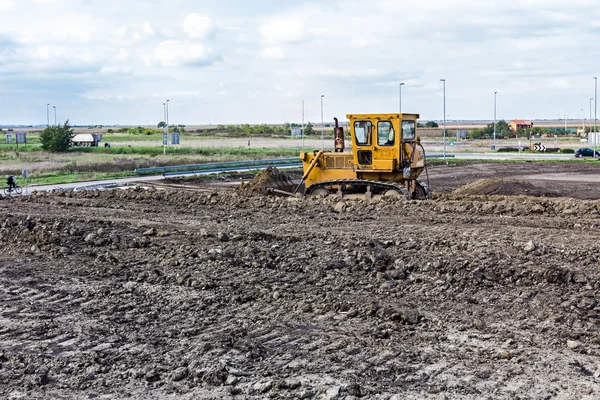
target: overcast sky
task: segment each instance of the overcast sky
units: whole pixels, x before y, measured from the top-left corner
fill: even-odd
[[[170,122],[186,124],[301,121],[302,100],[305,100],[305,120],[320,121],[320,95],[324,94],[324,117],[327,122],[350,113],[394,112],[398,110],[398,82],[403,82],[402,111],[421,114],[422,119],[443,119],[442,77],[446,79],[448,119],[493,119],[494,91],[498,91],[497,113],[499,119],[576,118],[589,117],[590,98],[594,96],[594,76],[600,75],[600,6],[596,0],[419,0],[323,0],[315,1],[285,0],[0,0],[0,124],[45,124],[47,102],[57,106],[59,120],[70,119],[73,124],[153,124],[163,119],[163,102],[170,98]]]

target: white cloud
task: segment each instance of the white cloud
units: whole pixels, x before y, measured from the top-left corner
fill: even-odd
[[[0,0],[0,11],[7,11],[13,9],[16,5],[15,1],[13,0]]]
[[[176,41],[171,40],[162,42],[153,49],[152,61],[156,64],[162,67],[198,66],[203,65],[208,65],[220,59],[219,55],[210,48],[203,44],[186,41]]]
[[[267,45],[274,45],[296,43],[305,40],[308,36],[303,23],[297,16],[285,16],[274,18],[260,26],[259,33],[262,41]]]
[[[128,75],[133,73],[133,68],[128,66],[120,66],[113,65],[109,66],[106,66],[101,68],[101,74],[106,75]]]
[[[209,39],[213,37],[216,31],[216,27],[212,21],[208,16],[193,13],[186,16],[184,20],[183,25],[184,30],[188,35],[190,39],[195,39],[204,40]]]
[[[261,58],[268,59],[280,59],[284,58],[285,54],[282,48],[277,46],[273,46],[275,47],[268,47],[261,50],[259,54]]]

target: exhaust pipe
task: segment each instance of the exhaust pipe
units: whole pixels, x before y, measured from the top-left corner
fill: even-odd
[[[344,136],[343,127],[339,127],[338,119],[335,116],[334,119],[335,123],[334,134],[335,152],[343,152],[345,148]]]

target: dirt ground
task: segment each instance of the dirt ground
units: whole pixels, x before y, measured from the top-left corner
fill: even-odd
[[[600,200],[452,193],[457,187],[504,176],[510,169],[511,178],[572,170],[562,164],[538,163],[519,169],[516,163],[488,163],[488,170],[477,164],[434,168],[429,172],[436,199],[419,201],[377,197],[373,200],[321,198],[246,197],[229,190],[201,191],[138,189],[38,194],[28,197],[0,198],[0,397],[10,399],[50,398],[59,399],[105,398],[250,399],[595,399],[600,397],[600,245]],[[594,165],[578,164],[581,174],[598,173]]]

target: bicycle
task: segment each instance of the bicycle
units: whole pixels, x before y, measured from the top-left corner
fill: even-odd
[[[15,194],[20,195],[22,192],[22,187],[18,185],[17,185],[13,187],[12,188],[8,187],[4,189],[4,194],[7,195]]]

